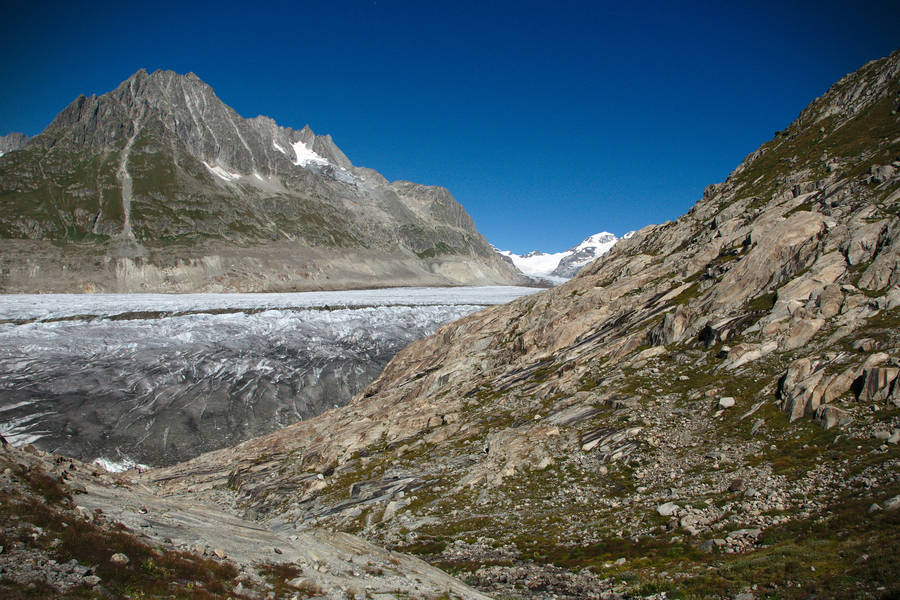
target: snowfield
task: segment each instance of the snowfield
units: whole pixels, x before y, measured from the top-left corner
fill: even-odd
[[[531,288],[486,287],[478,288],[413,288],[284,294],[0,295],[0,434],[15,444],[29,443],[116,469],[126,466],[170,464],[271,431],[346,402],[373,380],[396,352],[444,324],[492,304],[500,304],[537,291]]]

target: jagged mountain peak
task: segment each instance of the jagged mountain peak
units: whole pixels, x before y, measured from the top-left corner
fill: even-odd
[[[192,248],[212,243],[264,245],[295,242],[301,246],[292,258],[277,257],[278,280],[316,287],[335,284],[312,283],[317,278],[334,281],[320,265],[328,263],[354,275],[337,286],[384,285],[387,280],[406,283],[517,282],[523,281],[505,262],[496,259],[468,216],[448,192],[421,186],[392,185],[373,170],[355,167],[329,135],[317,135],[308,124],[299,130],[281,126],[268,117],[242,118],[196,75],[159,70],[149,73],[142,68],[107,94],[75,98],[25,150],[4,157],[0,181],[0,208],[6,212],[0,224],[0,238],[59,239],[87,237],[101,244],[108,242],[113,259],[154,257],[151,246],[163,247],[153,260],[171,253],[173,242]],[[254,279],[258,261],[271,262],[263,256],[223,277],[217,252],[214,259],[201,260],[202,282]],[[358,264],[340,255],[349,250],[380,253],[386,271],[364,267],[369,259],[358,257]],[[154,289],[168,289],[167,265],[154,265],[149,285]],[[146,277],[147,269],[122,268],[114,273],[115,280]],[[475,257],[474,262],[445,267],[438,265],[452,257]],[[315,247],[344,248],[324,258]],[[109,286],[109,274],[100,274],[103,287]],[[76,288],[97,283],[71,282]]]

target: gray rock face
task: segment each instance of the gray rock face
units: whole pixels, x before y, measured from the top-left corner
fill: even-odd
[[[329,136],[317,136],[308,126],[298,130],[282,127],[264,116],[244,120],[194,74],[141,70],[106,95],[76,98],[43,132],[18,151],[0,160],[0,239],[79,242],[77,251],[91,256],[74,267],[76,286],[116,291],[122,287],[162,291],[206,290],[223,282],[232,289],[259,289],[244,271],[268,274],[284,288],[358,287],[357,275],[316,255],[316,249],[355,253],[353,263],[375,262],[367,287],[400,278],[406,283],[519,283],[524,280],[505,262],[498,259],[477,231],[470,217],[445,189],[404,182],[389,183],[373,170],[355,167]],[[233,246],[273,249],[274,261],[216,274],[208,270],[196,277],[175,275],[181,286],[156,272],[177,269],[186,261],[216,260]],[[19,256],[1,262],[0,289],[8,291],[71,291],[54,282],[56,256],[36,261],[37,271],[22,268]]]
[[[25,134],[13,132],[5,136],[0,136],[0,156],[11,151],[21,149],[28,143],[29,139]]]

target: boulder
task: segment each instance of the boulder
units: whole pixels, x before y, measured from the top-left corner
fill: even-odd
[[[792,421],[804,416],[815,414],[824,426],[832,418],[837,418],[830,426],[837,424],[844,415],[836,408],[832,407],[820,415],[817,411],[821,405],[827,404],[847,393],[859,375],[860,369],[852,366],[839,373],[826,375],[826,365],[815,364],[808,358],[801,358],[792,363],[779,382],[779,393],[782,408]]]
[[[825,429],[830,429],[846,421],[849,417],[847,412],[839,408],[829,405],[824,405],[819,407],[815,414],[815,419],[817,423]]]
[[[114,553],[110,558],[110,563],[117,566],[124,566],[129,564],[130,560],[128,556],[122,553]]]
[[[800,318],[794,320],[779,347],[785,351],[793,350],[801,347],[807,344],[823,326],[825,322],[823,318]]]
[[[651,346],[664,346],[678,342],[683,338],[689,323],[689,319],[682,306],[678,306],[675,311],[667,313],[663,319],[663,321],[648,333],[648,340]]]
[[[855,266],[866,262],[870,260],[875,252],[878,240],[885,227],[886,222],[882,220],[871,223],[868,223],[861,219],[853,222],[853,227],[850,228],[850,237],[842,244],[841,249],[849,264]]]
[[[824,288],[817,300],[817,307],[822,318],[827,319],[839,314],[843,301],[843,294],[839,285],[835,284],[830,284]]]
[[[656,510],[659,515],[664,516],[672,516],[677,514],[680,509],[678,505],[673,502],[667,502],[658,506],[657,506]]]
[[[895,219],[879,237],[876,251],[871,264],[863,273],[858,282],[860,288],[868,290],[880,290],[889,286],[897,286],[900,282],[900,220]]]
[[[864,379],[858,395],[859,400],[865,402],[884,402],[893,394],[896,380],[900,369],[892,367],[873,367],[863,372]]]

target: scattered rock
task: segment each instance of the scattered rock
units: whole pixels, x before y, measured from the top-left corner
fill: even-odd
[[[726,409],[735,406],[735,399],[732,397],[721,397],[718,402],[718,406],[723,409]]]
[[[746,482],[742,479],[735,479],[730,483],[728,490],[731,492],[738,492],[743,491],[746,487]]]
[[[113,565],[120,566],[124,566],[130,563],[130,560],[128,556],[122,553],[115,553],[110,557],[110,561]]]

